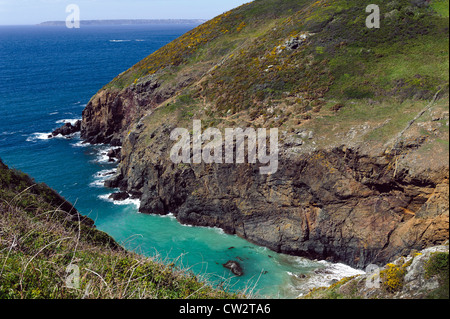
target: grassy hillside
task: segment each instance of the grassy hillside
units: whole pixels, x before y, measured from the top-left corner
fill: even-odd
[[[136,119],[136,123],[149,107],[152,114],[144,120],[150,124],[149,134],[166,121],[188,126],[192,119],[202,119],[205,126],[224,127],[275,127],[294,133],[300,130],[313,130],[322,137],[316,144],[325,148],[346,142],[336,136],[344,135],[356,125],[367,123],[371,129],[363,134],[361,141],[385,144],[436,97],[439,102],[438,111],[448,112],[449,36],[448,0],[418,1],[402,0],[380,1],[381,29],[368,29],[365,24],[368,14],[365,10],[370,1],[323,0],[319,1],[297,0],[256,0],[217,17],[182,36],[149,56],[117,77],[102,89],[111,91],[132,90],[145,101],[146,95],[141,92],[140,85],[153,81],[159,85],[158,90],[166,93],[163,99],[158,95],[145,106],[137,107],[142,111]],[[443,135],[441,146],[448,151],[448,138]]]
[[[119,246],[113,239],[93,226],[93,221],[78,214],[75,209],[55,192],[43,184],[37,184],[28,176],[20,172],[9,169],[0,160],[0,299],[35,299],[112,298],[116,299],[129,298],[232,298],[237,296],[214,289],[191,274],[177,269],[172,265],[166,265],[126,251]],[[78,289],[66,287],[66,280],[73,271],[65,272],[70,264],[78,266],[80,273],[80,285]]]
[[[261,125],[294,127],[303,121],[318,117],[331,109],[340,109],[353,104],[367,104],[368,99],[398,103],[407,99],[418,100],[429,100],[440,89],[448,86],[448,19],[437,14],[432,7],[419,8],[410,5],[410,1],[384,1],[380,8],[383,15],[380,29],[366,29],[365,24],[367,1],[336,1],[312,1],[288,18],[280,18],[275,26],[253,40],[252,44],[241,49],[224,64],[205,79],[198,94],[207,98],[215,116],[237,114]],[[291,40],[300,38],[300,46],[295,49],[288,48]]]

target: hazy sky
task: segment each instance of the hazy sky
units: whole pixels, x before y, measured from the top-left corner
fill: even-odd
[[[168,19],[172,18],[177,19],[209,19],[244,3],[250,2],[250,0],[0,0],[0,25],[35,24],[46,21],[65,21],[67,16],[66,9],[67,5],[72,4],[78,5],[80,9],[80,20],[107,19]]]

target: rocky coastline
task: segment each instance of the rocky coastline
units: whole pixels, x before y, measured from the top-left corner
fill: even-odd
[[[234,165],[173,165],[168,156],[169,144],[158,142],[160,153],[152,149],[139,154],[128,138],[122,149],[122,160],[116,174],[105,182],[105,186],[122,190],[114,196],[123,199],[133,196],[141,201],[140,212],[151,214],[173,214],[180,223],[196,226],[219,227],[229,234],[235,234],[249,241],[277,252],[335,262],[342,262],[354,267],[363,268],[370,264],[381,264],[412,250],[442,243],[448,238],[448,178],[445,169],[425,175],[412,176],[403,169],[395,173],[389,166],[392,161],[388,156],[370,157],[344,147],[310,153],[294,158],[283,158],[278,172],[273,177],[261,176],[257,166],[252,164]],[[142,163],[140,158],[147,158],[150,162]]]
[[[281,253],[348,264],[353,267],[363,268],[370,264],[383,264],[412,250],[440,244],[448,240],[449,185],[448,166],[441,162],[425,168],[422,162],[412,163],[408,161],[424,142],[416,133],[395,147],[378,146],[377,152],[349,139],[338,146],[321,149],[314,149],[297,141],[315,142],[314,133],[284,134],[280,148],[280,163],[278,172],[271,176],[261,176],[256,164],[202,164],[198,165],[172,164],[169,152],[174,143],[168,138],[175,126],[166,123],[159,126],[147,137],[145,120],[127,127],[128,134],[124,134],[123,126],[109,125],[106,138],[104,128],[90,126],[90,117],[83,117],[82,138],[91,143],[105,142],[115,146],[120,145],[119,167],[116,173],[104,183],[106,187],[121,189],[113,197],[118,199],[139,198],[141,203],[139,210],[143,213],[164,215],[172,213],[180,223],[196,226],[219,227],[229,234],[235,234],[251,242]],[[95,97],[87,106],[86,113],[100,107]],[[117,99],[100,105],[105,109],[110,109]],[[118,123],[109,120],[104,123]],[[299,145],[303,147],[299,153]]]
[[[159,215],[173,214],[180,223],[198,226],[217,227],[257,244],[282,253],[343,263],[360,269],[372,264],[382,265],[409,252],[444,243],[449,238],[448,85],[404,87],[405,81],[401,78],[384,91],[367,82],[365,89],[341,87],[333,73],[343,71],[330,69],[325,54],[352,61],[358,55],[357,65],[369,65],[373,59],[383,62],[386,55],[373,53],[383,49],[382,43],[398,44],[404,33],[375,35],[372,43],[365,43],[366,34],[357,34],[347,26],[355,21],[355,14],[364,21],[363,10],[356,12],[353,7],[340,11],[325,21],[303,23],[305,17],[317,18],[322,8],[289,2],[296,10],[281,10],[277,28],[264,29],[265,35],[248,41],[238,33],[251,23],[261,32],[260,20],[250,15],[252,6],[265,6],[263,1],[229,12],[203,25],[153,54],[116,78],[93,96],[82,113],[81,137],[85,142],[120,147],[120,154],[113,154],[119,162],[118,172],[105,182],[105,187],[120,188],[116,198],[140,198],[140,212]],[[257,164],[173,164],[169,154],[174,142],[169,139],[173,129],[191,123],[193,119],[204,119],[210,124],[222,123],[220,129],[244,123],[260,127],[281,127],[279,169],[274,175],[261,175]],[[409,20],[411,9],[437,21],[419,0],[420,6],[404,2],[398,5],[398,14],[405,14],[405,19],[388,22],[411,32],[405,40],[418,42],[422,34],[412,32],[432,20]],[[231,30],[232,16],[241,17],[249,14],[248,22],[233,27],[237,41],[232,45],[221,39],[224,24]],[[291,82],[284,83],[288,89],[275,93],[278,72],[287,74],[291,70]],[[202,44],[212,57],[203,59],[190,52]],[[252,90],[244,88],[251,80],[242,73],[259,70]],[[361,45],[361,38],[365,44],[355,56],[347,48],[350,43]],[[229,85],[240,84],[243,90],[224,89],[223,80],[234,79]],[[179,57],[184,50],[198,58],[195,63]],[[224,48],[216,57],[209,49],[210,43]],[[256,67],[241,69],[243,62],[261,64],[261,71]],[[423,82],[428,78],[416,74],[409,83]],[[438,37],[444,29],[426,24]],[[259,12],[273,19],[272,10],[258,8]],[[298,27],[294,38],[287,30],[296,23]],[[233,98],[245,101],[246,107],[228,101]],[[292,78],[301,70],[306,72],[302,79]],[[261,46],[271,40],[272,48]],[[374,119],[360,113],[374,113]],[[241,52],[234,51],[238,44],[242,46]],[[354,108],[355,114],[345,111]],[[297,12],[286,20],[290,12]],[[316,83],[313,89],[308,83]]]

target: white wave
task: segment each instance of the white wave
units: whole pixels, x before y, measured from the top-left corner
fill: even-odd
[[[108,150],[100,150],[97,155],[95,160],[94,161],[94,162],[99,163],[109,163],[109,156],[107,156],[108,152]]]
[[[176,218],[174,214],[172,213],[170,213],[166,215],[161,215],[161,218],[167,218],[175,220]]]
[[[295,288],[299,294],[301,296],[309,292],[312,288],[328,287],[334,282],[339,281],[346,277],[350,277],[358,275],[362,275],[366,273],[361,270],[353,268],[347,265],[340,263],[336,263],[336,264],[325,261],[318,261],[317,263],[323,266],[313,271],[305,276],[300,274],[288,273],[296,281]]]
[[[20,131],[18,132],[13,132],[3,131],[5,132],[1,132],[0,135],[1,136],[7,136],[14,135],[18,133],[20,133]]]
[[[139,39],[135,39],[136,42],[144,42],[147,40]]]
[[[103,195],[99,195],[98,198],[105,201],[110,202],[114,203],[113,202],[115,201],[108,197],[112,194],[105,194]]]
[[[71,125],[75,125],[77,121],[81,120],[81,118],[77,118],[79,119],[64,119],[56,121],[56,124],[61,124],[70,123]]]
[[[221,235],[226,235],[225,231],[224,230],[220,228],[215,227],[211,229],[215,230],[214,231]]]
[[[80,138],[81,135],[80,132],[78,132],[68,135],[64,136],[60,134],[57,135],[52,138],[59,139],[67,139]]]
[[[179,223],[180,226],[191,228],[201,228],[210,230],[214,231],[220,235],[226,235],[225,231],[223,229],[216,227],[197,226],[194,226],[189,224],[185,224]],[[160,218],[167,218],[175,221],[177,220],[175,215],[173,213],[169,213],[165,215],[159,215]]]
[[[127,40],[117,39],[118,40],[115,39],[113,40],[109,40],[109,42],[117,43],[124,42],[131,42],[131,40]]]
[[[95,161],[95,162],[100,163],[108,163],[110,162],[110,158],[107,154],[107,152],[100,152],[99,156],[98,154]]]
[[[108,197],[112,194],[106,194],[104,195],[99,195],[98,198],[105,201],[112,203],[115,205],[133,205],[137,208],[139,208],[141,203],[139,199],[134,199],[130,198],[122,201],[116,201]]]
[[[29,136],[26,140],[28,142],[35,142],[39,140],[47,140],[51,139],[48,137],[52,135],[51,131],[50,133],[34,133]]]
[[[91,145],[87,143],[83,143],[83,141],[81,141],[71,144],[73,148],[74,147],[87,147]]]
[[[70,135],[64,136],[60,134],[59,134],[55,136],[52,135],[52,132],[48,132],[50,133],[34,133],[27,137],[26,141],[29,142],[36,142],[40,140],[60,139],[70,139],[75,138],[80,136],[80,133],[78,132]]]
[[[51,112],[53,113],[49,113],[49,115],[56,115],[60,113],[58,112]]]
[[[112,157],[112,161],[110,161],[110,156],[109,158],[108,153],[111,149],[112,150],[120,149],[120,147],[114,147],[109,146],[105,147],[102,147],[98,152],[98,154],[94,162],[102,164],[107,163],[113,163],[117,162],[117,159],[113,158]]]
[[[96,180],[92,182],[89,185],[89,187],[96,188],[103,188],[104,186],[104,182],[106,181],[102,180]]]
[[[129,198],[131,199],[127,199],[121,202],[116,203],[119,205],[133,205],[138,209],[139,209],[141,202],[139,199],[135,199]]]
[[[107,169],[97,172],[94,176],[94,178],[99,179],[106,179],[115,173],[117,171],[114,169]]]
[[[94,181],[89,184],[90,187],[99,188],[103,188],[104,186],[105,181],[110,177],[117,171],[115,170],[107,169],[97,172],[94,176],[93,175]]]
[[[83,107],[83,108],[87,106],[87,104],[83,103],[82,104],[80,100],[79,102],[71,104],[78,107]]]
[[[194,228],[210,230],[215,232],[220,235],[226,235],[226,233],[222,229],[217,227],[201,226],[197,226],[186,224],[182,224],[180,223],[181,226],[190,228]],[[172,215],[173,217],[170,218],[176,219],[176,217]],[[166,216],[161,216],[164,217]]]
[[[325,269],[332,272],[333,274],[341,277],[340,279],[351,276],[358,275],[362,275],[366,273],[362,270],[356,269],[344,264],[340,263],[332,263],[325,261],[319,261],[319,263],[324,264],[326,268]]]

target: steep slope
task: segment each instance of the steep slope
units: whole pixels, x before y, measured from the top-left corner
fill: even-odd
[[[343,262],[360,267],[373,263],[386,263],[395,256],[445,241],[448,237],[448,1],[402,0],[381,2],[381,29],[366,28],[366,7],[371,1],[344,1],[338,0],[306,1],[257,0],[220,16],[191,31],[148,57],[116,78],[93,97],[83,112],[82,137],[89,142],[122,145],[121,162],[117,175],[106,184],[141,198],[141,212],[160,214],[173,213],[181,223],[217,227],[279,252]],[[279,170],[273,175],[260,175],[257,164],[175,164],[170,160],[171,132],[174,128],[186,128],[192,132],[195,119],[202,120],[203,128],[279,128]]]
[[[191,274],[126,251],[119,246],[110,236],[94,228],[92,219],[81,216],[72,205],[68,203],[57,193],[44,184],[37,184],[26,174],[10,169],[0,161],[0,299],[35,299],[112,298],[116,299],[129,298],[231,298],[237,296],[214,289]],[[78,269],[78,288],[74,279]]]

